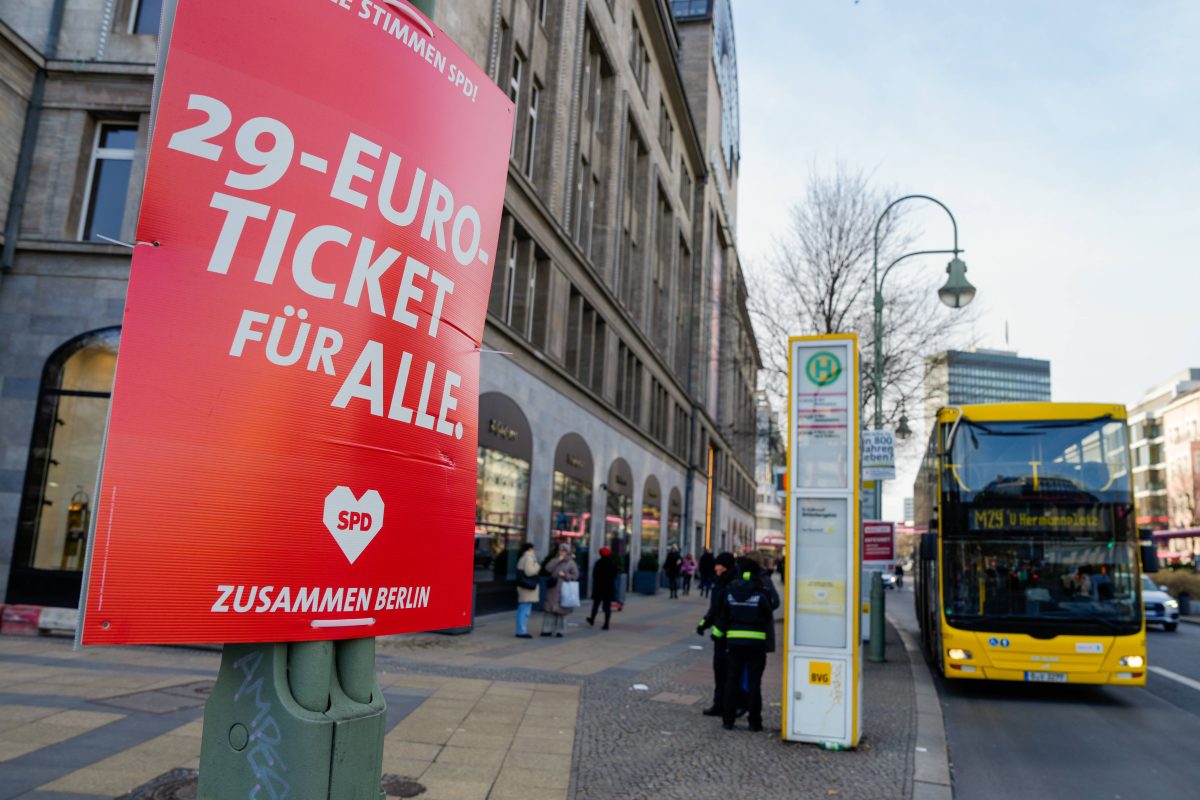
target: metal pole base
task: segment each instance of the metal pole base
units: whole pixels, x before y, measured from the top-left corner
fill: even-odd
[[[868,646],[867,660],[871,662],[882,662],[886,660],[885,653],[885,597],[881,572],[873,572],[871,581],[870,640]]]
[[[251,797],[261,800],[383,800],[380,787],[386,707],[374,670],[374,638],[335,642],[226,644],[218,677],[205,709],[198,791],[199,800],[230,800]]]

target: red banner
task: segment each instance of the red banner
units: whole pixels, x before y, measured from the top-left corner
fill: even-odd
[[[175,19],[154,130],[125,315],[90,565],[83,636],[84,644],[275,641],[362,637],[464,625],[470,615],[476,482],[479,351],[499,229],[513,118],[511,102],[448,37],[399,0],[181,0]]]

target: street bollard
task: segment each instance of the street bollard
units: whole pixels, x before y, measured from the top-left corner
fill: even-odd
[[[871,581],[870,639],[868,649],[867,659],[871,662],[885,662],[885,597],[881,572],[873,572]]]
[[[330,642],[225,644],[216,685],[205,707],[198,800],[229,800],[251,796],[260,800],[383,800],[380,786],[386,705],[374,671],[375,638]]]

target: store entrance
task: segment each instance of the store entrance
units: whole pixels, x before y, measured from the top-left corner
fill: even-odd
[[[114,327],[86,333],[60,346],[46,361],[39,394],[6,598],[8,603],[78,608],[91,519],[95,509],[95,490],[115,368],[120,328]]]

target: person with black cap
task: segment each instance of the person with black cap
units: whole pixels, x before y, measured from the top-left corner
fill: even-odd
[[[600,557],[593,567],[591,587],[593,604],[591,613],[587,618],[588,625],[593,627],[598,610],[603,609],[604,619],[603,630],[609,630],[612,603],[615,598],[618,569],[613,562],[610,547],[601,547],[599,551]]]
[[[727,667],[725,630],[716,624],[717,615],[722,607],[726,590],[736,575],[734,571],[736,561],[732,553],[722,552],[714,560],[715,583],[710,592],[710,607],[697,626],[697,634],[703,636],[706,630],[711,629],[711,636],[714,646],[713,664],[714,682],[713,704],[702,712],[706,716],[720,716],[723,712],[726,687],[726,673]]]
[[[724,701],[722,712],[724,729],[731,731],[743,701],[749,717],[749,730],[762,731],[762,709],[761,682],[768,652],[774,649],[774,608],[778,606],[777,594],[766,590],[760,578],[758,564],[744,558],[738,566],[742,573],[726,586],[715,616],[714,627],[720,627],[725,633],[726,660]],[[745,681],[744,697],[738,697]]]

